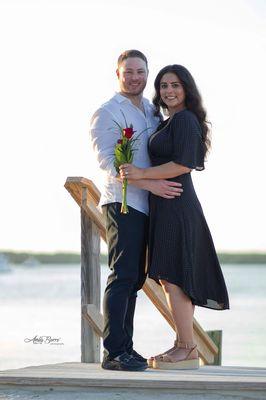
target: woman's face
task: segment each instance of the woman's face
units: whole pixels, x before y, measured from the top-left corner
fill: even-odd
[[[171,115],[185,108],[185,92],[182,84],[180,80],[176,74],[170,72],[163,75],[160,84],[160,95],[162,100],[166,105],[169,111],[170,116]]]

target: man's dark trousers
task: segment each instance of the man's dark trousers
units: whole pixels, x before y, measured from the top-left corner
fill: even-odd
[[[143,286],[146,277],[145,268],[146,254],[148,231],[148,217],[143,213],[129,207],[129,214],[120,214],[121,203],[110,203],[102,207],[106,223],[106,230],[108,250],[108,262],[111,273],[108,278],[103,301],[104,321],[104,332],[103,336],[104,356],[111,359],[125,352],[131,353],[133,349],[133,324],[137,292]]]

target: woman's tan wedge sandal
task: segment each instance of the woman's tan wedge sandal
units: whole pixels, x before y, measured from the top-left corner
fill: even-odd
[[[178,347],[178,342],[179,341],[175,340],[174,345],[171,349],[168,350],[163,353],[159,354],[155,356],[150,357],[147,361],[148,363],[148,367],[150,368],[154,368],[153,363],[155,359],[159,359],[163,356],[169,354],[173,351]]]
[[[185,349],[189,350],[189,351],[184,359],[178,361],[174,361],[172,353],[173,355],[173,351],[170,353],[164,354],[163,353],[160,357],[156,357],[153,361],[153,368],[160,369],[175,370],[184,369],[198,369],[199,367],[199,359],[198,357],[194,358],[189,358],[190,354],[196,349],[197,345],[193,343],[190,343],[178,342],[176,347],[175,350],[179,348]]]

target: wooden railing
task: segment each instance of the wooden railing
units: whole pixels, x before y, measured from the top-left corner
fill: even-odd
[[[100,192],[91,180],[81,177],[70,177],[66,179],[65,187],[80,207],[81,211],[81,308],[82,312],[81,325],[81,344],[82,362],[99,362],[100,358],[100,338],[103,333],[103,317],[100,311],[100,237],[106,242],[105,227],[103,217],[97,206],[100,198]],[[199,355],[203,364],[220,364],[221,358],[221,331],[217,331],[205,332],[198,322],[194,319],[193,324],[194,336],[198,346]],[[163,292],[160,286],[155,283],[152,279],[147,278],[145,283],[143,289],[146,294],[168,323],[174,330],[174,324]],[[210,336],[217,342],[215,344]]]

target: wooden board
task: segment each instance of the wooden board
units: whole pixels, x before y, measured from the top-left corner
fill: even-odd
[[[103,336],[104,323],[103,316],[98,310],[94,304],[88,304],[83,308],[82,312],[83,316],[92,327],[95,331],[100,337],[104,337]]]
[[[83,208],[81,206],[81,311],[84,305],[89,304],[94,304],[94,307],[100,311],[101,293],[100,245],[100,241],[99,230],[93,222],[91,218],[89,218]],[[94,329],[81,317],[81,362],[100,362],[100,338],[98,334],[96,334]]]
[[[134,372],[108,371],[101,369],[100,364],[78,363],[62,363],[59,364],[36,366],[19,369],[0,372],[0,386],[10,385],[23,387],[28,386],[34,386],[80,388],[98,388],[104,391],[113,388],[124,388],[130,391],[142,388],[155,390],[158,395],[162,391],[177,390],[183,393],[190,393],[191,391],[204,392],[204,396],[216,394],[220,394],[224,391],[228,394],[229,392],[235,395],[244,392],[245,398],[249,398],[263,399],[266,392],[266,369],[260,368],[229,367],[211,366],[204,366],[195,371],[171,371],[155,370],[149,369],[144,372]],[[251,397],[252,394],[258,397]]]

